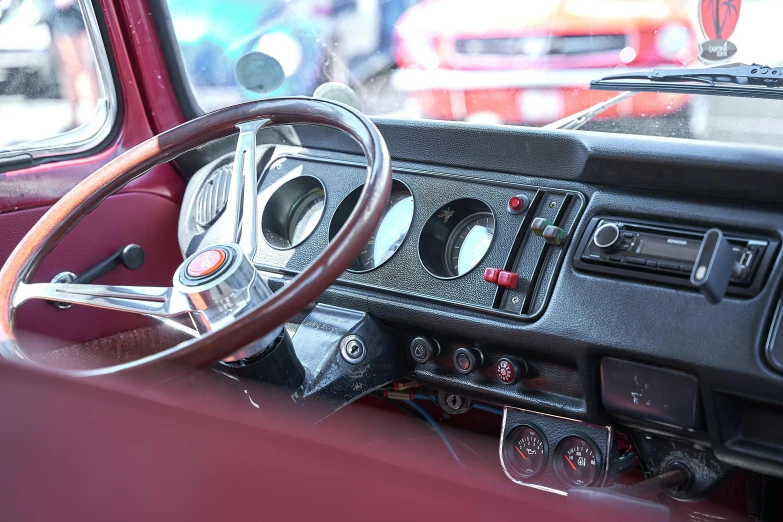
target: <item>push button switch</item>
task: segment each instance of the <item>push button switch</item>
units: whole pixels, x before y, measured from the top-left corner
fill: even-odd
[[[508,385],[512,385],[518,383],[520,379],[526,375],[528,371],[527,364],[523,361],[520,363],[509,357],[501,357],[496,364],[496,374],[501,383]]]
[[[524,195],[519,194],[513,196],[509,199],[507,207],[507,211],[512,214],[519,214],[525,212],[528,208],[529,205],[528,200]]]
[[[483,356],[479,350],[465,347],[456,349],[453,355],[453,360],[455,368],[459,373],[466,375],[471,373],[483,364]]]
[[[436,340],[421,336],[419,336],[412,340],[410,347],[410,352],[413,359],[419,364],[424,364],[431,361],[440,354],[440,345]]]

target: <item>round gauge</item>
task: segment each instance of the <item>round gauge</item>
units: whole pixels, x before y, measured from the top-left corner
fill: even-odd
[[[297,245],[306,239],[318,225],[322,216],[325,204],[325,194],[323,190],[316,189],[305,194],[295,205],[291,212],[288,225],[288,236],[292,245]]]
[[[525,425],[514,428],[504,440],[503,449],[503,460],[508,472],[518,478],[530,478],[540,472],[546,464],[548,451],[546,442],[542,435],[534,428],[530,426]]]
[[[601,474],[601,458],[593,443],[587,439],[577,436],[569,436],[560,441],[555,449],[554,460],[554,467],[556,474],[561,481],[568,486],[577,487],[584,487],[593,485]]]
[[[418,247],[420,260],[425,269],[433,276],[444,279],[453,279],[467,274],[472,271],[479,265],[490,250],[496,229],[496,221],[491,208],[481,200],[470,198],[464,198],[449,202],[434,211],[425,223],[420,234]]]
[[[261,223],[262,233],[267,243],[272,247],[278,249],[288,249],[296,246],[306,240],[319,224],[325,208],[326,196],[324,187],[317,178],[310,176],[299,176],[287,181],[275,189],[273,193],[264,206]]]
[[[446,257],[446,266],[452,276],[459,276],[471,271],[483,259],[491,244],[494,235],[495,225],[494,216],[490,213],[481,213],[468,216],[455,226],[454,230],[447,241],[445,253]]]
[[[399,249],[406,237],[413,218],[414,208],[414,200],[410,190],[405,184],[397,180],[393,180],[392,189],[389,202],[386,207],[381,220],[364,249],[347,270],[359,273],[369,271],[380,266],[390,259]],[[347,220],[356,205],[363,187],[358,187],[343,200],[336,210],[330,226],[330,240],[337,234]]]

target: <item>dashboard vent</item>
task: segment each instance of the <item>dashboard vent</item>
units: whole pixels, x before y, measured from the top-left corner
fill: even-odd
[[[215,221],[225,209],[228,195],[230,181],[233,168],[233,163],[228,163],[217,168],[210,174],[202,185],[196,199],[195,209],[196,221],[202,227],[207,227],[214,223]]]

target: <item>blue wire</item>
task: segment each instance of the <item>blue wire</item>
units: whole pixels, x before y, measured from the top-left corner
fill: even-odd
[[[461,461],[437,422],[431,417],[428,412],[414,401],[405,401],[408,405],[417,411],[432,427],[441,439],[448,450],[460,466],[465,467],[464,463]],[[422,395],[422,397],[427,398],[426,396]],[[415,394],[413,398],[417,398]]]
[[[474,408],[492,413],[502,416],[503,415],[503,411],[501,409],[481,403],[475,403],[474,401],[473,408]]]

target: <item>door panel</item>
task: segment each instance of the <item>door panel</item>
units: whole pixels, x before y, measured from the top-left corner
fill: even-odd
[[[177,220],[185,183],[173,166],[166,164],[157,167],[129,184],[119,193],[109,198],[75,227],[48,256],[34,277],[34,281],[49,281],[56,273],[67,270],[78,273],[100,261],[128,243],[138,243],[144,248],[146,256],[144,266],[136,271],[119,268],[100,279],[100,283],[169,286],[175,269],[181,260],[176,234]],[[119,125],[112,141],[100,151],[82,158],[51,162],[28,168],[0,173],[0,263],[4,263],[16,244],[53,203],[83,179],[114,158],[153,135],[146,98],[140,90],[137,74],[152,74],[156,71],[134,70],[126,46],[131,40],[126,36],[130,29],[115,9],[123,4],[107,1],[102,4],[108,52],[113,55],[115,83],[119,96]],[[54,338],[56,345],[90,339],[150,324],[152,320],[143,317],[82,307],[60,310],[42,302],[31,302],[22,306],[17,314],[17,329]],[[160,53],[159,47],[148,31],[143,53]],[[166,89],[169,77],[157,75],[158,88]],[[177,122],[170,116],[179,114],[177,109],[168,112],[170,126]],[[138,24],[152,24],[147,19]]]
[[[134,272],[121,266],[95,282],[101,284],[171,286],[173,273],[182,259],[178,246],[176,225],[180,206],[166,198],[146,193],[131,193],[113,195],[79,223],[47,257],[33,278],[33,282],[48,282],[58,273],[67,270],[78,274],[130,243],[139,244],[145,251],[145,264]],[[77,306],[67,310],[58,309],[42,301],[31,301],[21,306],[17,313],[16,329],[28,331],[65,341],[78,342],[92,339],[121,331],[152,324],[153,320],[130,314]],[[8,232],[0,236],[0,258],[5,259],[24,234],[45,212],[46,208],[36,208],[0,215],[0,229]]]

